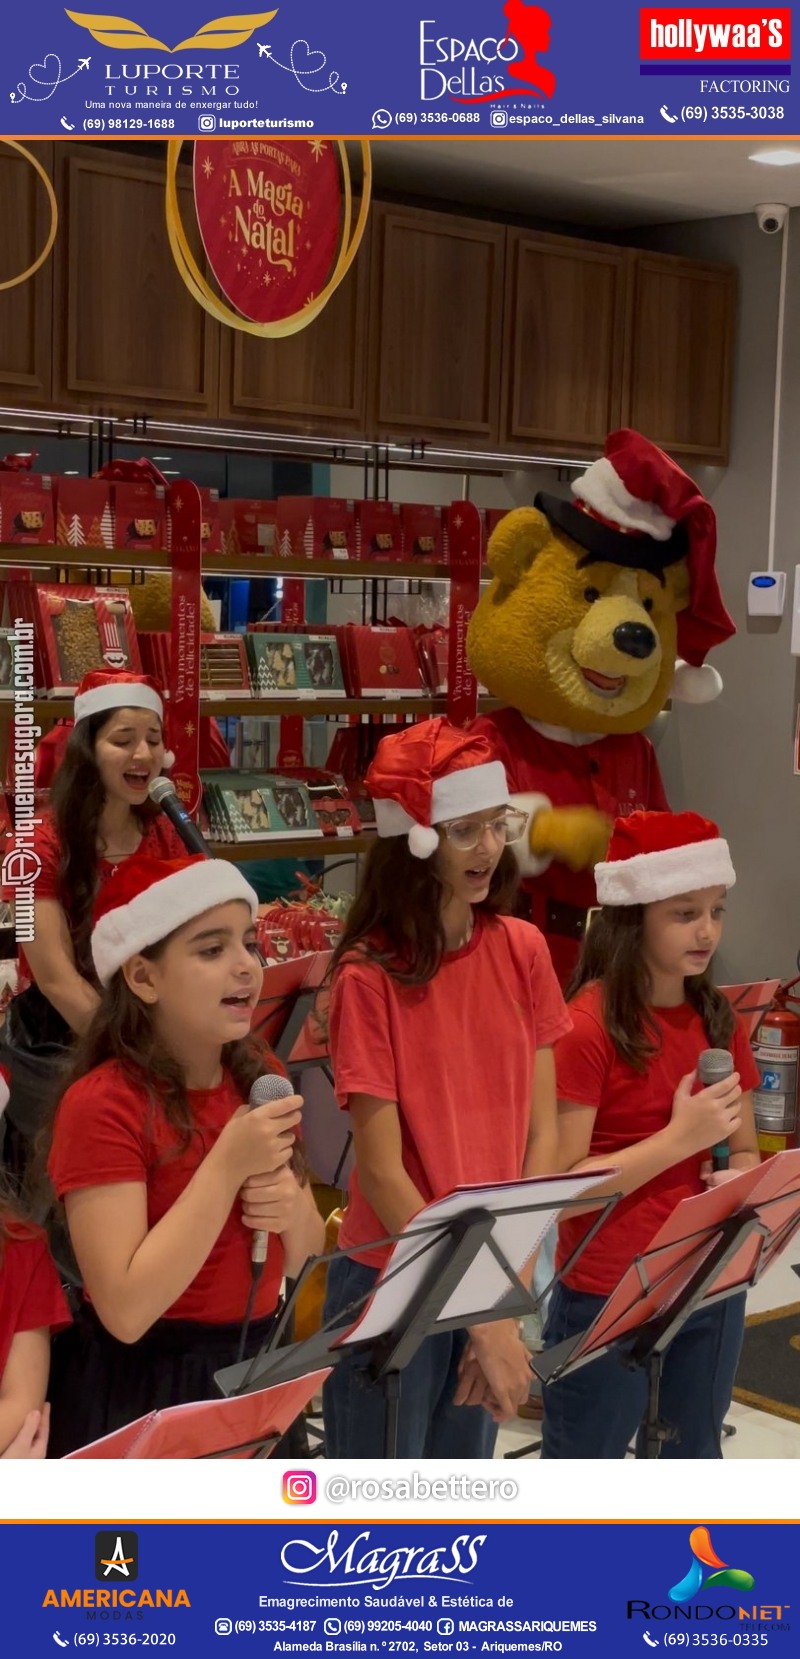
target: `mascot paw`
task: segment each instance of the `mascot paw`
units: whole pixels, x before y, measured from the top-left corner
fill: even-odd
[[[531,827],[530,844],[532,853],[541,857],[549,856],[565,864],[574,871],[589,869],[605,858],[612,826],[610,819],[593,807],[577,806],[543,810],[537,814]]]

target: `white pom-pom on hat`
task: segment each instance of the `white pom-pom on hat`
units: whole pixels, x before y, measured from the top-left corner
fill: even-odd
[[[715,700],[721,693],[723,686],[722,678],[716,669],[709,663],[694,667],[682,659],[677,659],[674,677],[670,692],[670,696],[677,701],[695,705],[707,704]]]
[[[162,771],[169,771],[175,763],[176,756],[172,750],[166,750],[162,762]]]
[[[418,859],[429,859],[437,849],[439,841],[438,833],[434,827],[414,823],[408,831],[408,843],[411,854]]]

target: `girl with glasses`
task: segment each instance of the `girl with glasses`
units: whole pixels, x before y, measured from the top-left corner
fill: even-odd
[[[486,738],[459,731],[441,717],[389,735],[380,744],[365,783],[375,803],[378,836],[334,958],[330,1016],[330,1042],[338,1102],[351,1113],[356,1166],[336,1254],[329,1268],[325,1320],[347,1322],[344,1311],[372,1290],[391,1247],[374,1242],[399,1232],[422,1206],[464,1184],[500,1182],[553,1171],[557,1166],[556,1103],[552,1044],[571,1027],[544,940],[535,928],[509,915],[516,887],[516,864],[507,846],[525,831],[527,817],[510,809],[505,773]],[[402,1374],[398,1448],[400,1457],[491,1457],[498,1425],[528,1396],[531,1371],[515,1320],[428,1337]],[[384,1443],[384,1394],[369,1380],[363,1357],[338,1364],[324,1390],[326,1449],[330,1457],[381,1457]]]

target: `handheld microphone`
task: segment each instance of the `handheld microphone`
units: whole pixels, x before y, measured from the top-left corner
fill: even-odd
[[[152,780],[148,788],[148,796],[167,816],[190,854],[201,854],[207,858],[211,857],[207,843],[181,802],[174,785],[170,779],[160,776]]]
[[[266,1074],[257,1078],[252,1085],[249,1096],[249,1105],[250,1109],[293,1095],[295,1091],[290,1081],[279,1074]],[[258,1229],[253,1235],[251,1262],[254,1274],[259,1275],[263,1268],[266,1259],[268,1243],[268,1232]]]
[[[734,1067],[733,1058],[729,1051],[722,1049],[707,1049],[700,1054],[698,1065],[698,1078],[703,1087],[707,1087],[723,1080],[732,1074]],[[730,1153],[729,1142],[725,1140],[714,1145],[711,1149],[712,1170],[717,1171],[729,1169]]]

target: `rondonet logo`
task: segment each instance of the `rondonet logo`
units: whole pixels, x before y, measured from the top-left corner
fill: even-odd
[[[763,62],[787,62],[791,56],[791,9],[730,7],[726,8],[658,7],[640,9],[640,59],[649,62],[703,61],[707,63]]]

